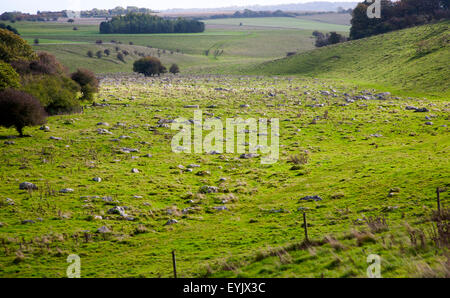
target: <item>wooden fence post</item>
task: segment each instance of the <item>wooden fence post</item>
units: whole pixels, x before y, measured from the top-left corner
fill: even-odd
[[[305,242],[309,242],[308,236],[307,225],[306,214],[307,213],[303,212],[303,220],[304,224],[305,238]]]
[[[441,213],[440,198],[440,191],[439,186],[436,191],[437,195],[437,207],[439,215]]]
[[[172,253],[173,269],[174,274],[174,278],[177,278],[177,272],[176,263],[176,259],[175,250],[173,250]]]

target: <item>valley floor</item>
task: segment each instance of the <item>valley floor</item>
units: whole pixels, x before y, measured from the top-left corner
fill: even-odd
[[[67,255],[76,254],[81,257],[81,277],[172,277],[171,251],[177,251],[179,277],[367,277],[368,255],[380,255],[382,277],[406,277],[449,276],[447,237],[443,228],[448,228],[449,146],[449,101],[414,98],[399,98],[377,90],[366,90],[334,81],[284,77],[197,75],[167,76],[152,78],[118,74],[104,76],[96,106],[87,106],[82,114],[49,117],[48,131],[31,128],[27,129],[28,138],[10,138],[16,131],[1,129],[0,160],[0,277],[66,277]],[[223,123],[228,118],[279,118],[280,157],[277,163],[270,165],[261,164],[261,157],[245,158],[239,154],[177,154],[172,152],[171,141],[177,131],[169,129],[171,120],[181,117],[193,120],[196,105],[206,118],[218,117]],[[18,189],[21,182],[35,183],[39,190],[29,191]],[[436,217],[436,190],[439,186],[442,213]],[[305,242],[302,212],[306,212],[309,242]]]

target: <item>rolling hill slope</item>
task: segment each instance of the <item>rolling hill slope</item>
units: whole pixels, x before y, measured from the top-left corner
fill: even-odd
[[[448,98],[449,90],[450,72],[447,64],[450,59],[450,49],[449,44],[450,38],[449,21],[406,29],[368,38],[313,50],[286,58],[265,63],[255,67],[250,71],[260,74],[283,75],[298,75],[325,78],[336,78],[356,82],[369,87],[382,88],[406,94],[422,95]]]

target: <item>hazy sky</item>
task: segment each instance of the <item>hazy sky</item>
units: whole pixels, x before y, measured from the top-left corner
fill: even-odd
[[[71,10],[83,10],[95,8],[113,8],[117,6],[136,6],[149,8],[157,10],[172,8],[209,8],[233,6],[240,6],[260,4],[261,5],[280,4],[321,1],[322,0],[165,0],[161,1],[135,0],[0,0],[0,13],[7,11],[18,11],[34,13],[38,10],[44,11],[48,10],[57,11],[66,9]],[[355,2],[355,0],[327,0],[331,2]]]

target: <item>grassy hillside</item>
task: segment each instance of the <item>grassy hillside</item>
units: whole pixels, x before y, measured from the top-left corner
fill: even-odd
[[[288,51],[296,51],[300,52],[313,49],[313,40],[311,36],[312,30],[281,29],[268,27],[249,28],[220,26],[213,28],[208,27],[204,33],[190,34],[99,34],[97,25],[76,25],[78,30],[73,30],[74,25],[61,23],[41,23],[20,22],[13,24],[22,36],[32,45],[35,38],[39,39],[39,45],[34,46],[35,50],[47,51],[53,54],[72,70],[81,66],[92,70],[98,73],[115,72],[130,72],[132,63],[139,56],[133,55],[134,51],[156,54],[152,50],[148,50],[148,46],[168,51],[160,56],[164,63],[179,63],[182,72],[221,72],[233,70],[238,71],[241,66],[259,64],[270,59],[284,57]],[[87,57],[86,52],[91,49],[94,53],[105,48],[114,49],[117,44],[110,44],[112,40],[122,43],[119,47],[132,53],[125,64],[112,57],[95,60]],[[215,50],[224,51],[219,57],[214,57]],[[290,18],[285,24],[298,22],[295,18]],[[103,45],[94,44],[98,40],[103,40]],[[204,56],[207,50],[211,52],[209,56]],[[172,50],[176,54],[169,54]]]
[[[450,60],[449,39],[450,41],[449,26],[450,22],[446,21],[441,23],[417,27],[323,48],[314,50],[287,58],[263,64],[256,67],[251,71],[260,74],[293,74],[305,76],[328,78],[336,78],[354,81],[366,86],[387,88],[393,91],[399,91],[406,94],[425,94],[429,96],[449,97],[448,83],[450,79],[449,68],[444,64]]]

